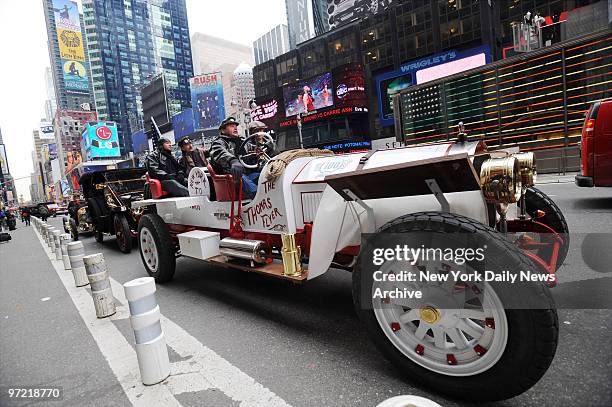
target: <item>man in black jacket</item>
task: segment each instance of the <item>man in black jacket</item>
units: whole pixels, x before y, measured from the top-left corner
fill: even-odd
[[[146,167],[150,177],[156,179],[160,180],[163,190],[167,192],[172,196],[179,197],[184,197],[189,196],[189,192],[187,188],[187,183],[185,169],[172,155],[171,141],[165,137],[161,137],[157,143],[158,149],[147,156],[146,161]]]

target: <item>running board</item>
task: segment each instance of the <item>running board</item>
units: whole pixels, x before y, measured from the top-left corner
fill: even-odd
[[[241,271],[252,272],[280,279],[292,281],[296,283],[302,283],[306,281],[308,273],[306,268],[299,276],[288,276],[284,274],[284,269],[283,264],[279,262],[275,262],[255,267],[251,267],[239,260],[229,260],[226,256],[220,255],[205,260],[206,263],[231,269],[237,269]]]

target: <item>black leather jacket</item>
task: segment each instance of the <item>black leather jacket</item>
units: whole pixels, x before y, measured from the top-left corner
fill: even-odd
[[[174,180],[181,181],[185,179],[186,175],[185,168],[171,155],[173,154],[167,152],[158,150],[153,152],[146,157],[146,167],[150,177],[161,180]]]
[[[230,173],[231,165],[233,161],[238,159],[237,157],[238,149],[243,140],[242,138],[236,137],[229,137],[224,135],[220,135],[215,139],[213,140],[210,152],[210,161],[215,171],[220,174],[226,174]]]

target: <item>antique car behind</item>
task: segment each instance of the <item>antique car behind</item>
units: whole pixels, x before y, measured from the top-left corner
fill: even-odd
[[[456,398],[483,401],[506,399],[523,393],[536,384],[550,366],[556,351],[559,325],[556,309],[548,287],[556,283],[555,274],[568,251],[567,224],[561,212],[551,199],[534,187],[536,170],[533,153],[490,152],[483,142],[451,142],[335,156],[329,152],[302,150],[282,153],[268,162],[261,175],[256,196],[248,202],[236,196],[232,175],[218,175],[210,165],[207,174],[199,167],[189,173],[189,197],[164,199],[160,186],[151,181],[152,198],[134,204],[146,208],[138,227],[141,259],[146,272],[160,283],[173,279],[180,255],[203,260],[204,264],[251,272],[295,283],[305,283],[335,269],[352,272],[352,291],[355,310],[371,339],[383,355],[412,380]],[[440,259],[405,262],[391,256],[380,264],[372,263],[372,240],[382,248],[392,248],[393,238],[413,248],[451,249],[486,252],[486,269],[472,260],[463,263]],[[492,270],[495,278],[481,283],[476,280],[449,282],[400,280],[405,272],[447,275],[457,266],[467,276],[479,276],[483,270]],[[531,270],[538,279],[515,285],[497,280],[507,271]],[[414,293],[416,288],[424,296],[376,295],[380,292]],[[250,154],[241,151],[239,160]]]
[[[94,231],[92,220],[89,214],[87,205],[84,201],[74,202],[76,212],[70,214],[70,216],[63,218],[64,232],[69,233],[74,241],[79,240],[79,234],[92,234]]]
[[[105,234],[115,235],[119,249],[125,253],[129,253],[133,245],[133,240],[137,235],[136,231],[141,210],[132,208],[132,203],[143,199],[146,171],[141,168],[130,168],[109,170],[84,174],[79,181],[87,205],[87,209],[93,225],[94,233],[97,242],[102,242]]]

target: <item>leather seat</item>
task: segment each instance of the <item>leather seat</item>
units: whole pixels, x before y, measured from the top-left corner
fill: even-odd
[[[214,188],[216,195],[217,201],[226,202],[234,200],[235,192],[235,184],[234,179],[232,175],[218,175],[214,170],[211,164],[208,164],[207,167],[209,173],[212,179]]]
[[[146,177],[146,182],[148,183],[151,194],[152,199],[159,199],[170,194],[167,192],[162,189],[161,183],[160,181],[156,179],[150,178],[149,174],[147,172]]]

